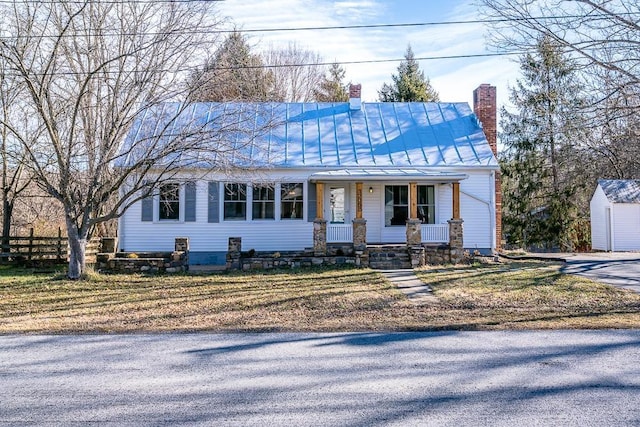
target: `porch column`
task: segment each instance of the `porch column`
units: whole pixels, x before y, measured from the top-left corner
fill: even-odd
[[[462,262],[464,258],[463,231],[463,221],[460,217],[460,186],[459,182],[453,182],[453,195],[452,195],[453,211],[452,219],[448,221],[449,225],[449,240],[450,262],[456,264]]]
[[[453,206],[453,219],[460,219],[460,186],[459,182],[454,182],[453,185],[453,202],[452,200]]]
[[[324,183],[318,182],[316,184],[316,217],[313,222],[313,247],[315,256],[322,256],[326,255],[327,249],[327,221],[323,218],[324,206]]]
[[[355,218],[352,222],[353,228],[353,245],[355,251],[364,251],[366,248],[366,221],[363,217],[363,182],[356,182],[356,213]]]
[[[409,182],[409,217],[406,222],[406,238],[407,246],[417,246],[421,245],[421,221],[418,217],[417,200],[417,182]]]

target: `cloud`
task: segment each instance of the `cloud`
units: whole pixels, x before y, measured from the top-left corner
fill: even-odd
[[[220,5],[222,14],[230,17],[239,29],[272,28],[280,29],[305,27],[424,22],[472,20],[477,19],[478,13],[474,6],[463,0],[412,2],[401,0],[273,0],[266,2],[248,2],[244,0],[227,0]],[[403,57],[408,43],[412,45],[416,57],[450,56],[482,53],[486,52],[483,35],[486,29],[480,24],[460,24],[460,25],[322,30],[306,31],[282,31],[262,33],[251,33],[252,41],[260,48],[287,46],[292,41],[296,41],[299,46],[319,53],[328,62],[380,60]],[[472,90],[481,83],[491,83],[498,86],[499,95],[506,92],[506,81],[515,81],[514,68],[506,57],[492,58],[421,60],[420,65],[440,93],[443,100],[470,100]],[[362,96],[365,101],[377,100],[377,90],[397,72],[398,62],[351,64],[344,65],[347,80],[363,84]]]

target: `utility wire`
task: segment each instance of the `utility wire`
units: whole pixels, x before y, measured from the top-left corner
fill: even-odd
[[[206,72],[227,71],[249,69],[267,69],[291,67],[300,67],[329,66],[334,64],[343,65],[378,63],[401,62],[407,59],[403,58],[362,60],[302,63],[284,64],[272,64],[219,67],[204,68]],[[433,56],[415,57],[414,60],[436,60],[459,59],[489,57],[510,56],[523,54],[523,52],[505,52],[503,53],[469,54],[461,55]],[[110,74],[160,73],[177,72],[187,72],[202,71],[202,69],[197,67],[186,67],[181,69],[171,70],[162,69],[156,70],[125,71],[119,70],[104,70],[100,71],[99,75]],[[58,75],[75,76],[79,75],[84,76],[88,72],[58,71],[46,73],[28,73],[32,76],[54,76]],[[10,71],[3,74],[5,76],[17,76],[18,74],[14,71]]]

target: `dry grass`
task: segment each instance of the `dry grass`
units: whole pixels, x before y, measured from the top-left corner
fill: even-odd
[[[59,274],[39,274],[13,269],[0,270],[0,333],[127,332],[154,331],[317,331],[564,328],[640,327],[640,296],[579,278],[560,274],[558,265],[538,263],[516,262],[508,264],[467,267],[429,268],[417,272],[433,288],[439,302],[421,305],[408,301],[376,271],[365,269],[303,270],[282,272],[160,276],[132,275],[93,275],[86,281],[67,281]]]

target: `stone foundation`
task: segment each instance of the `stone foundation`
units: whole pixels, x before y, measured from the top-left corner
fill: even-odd
[[[103,252],[96,254],[96,266],[98,270],[111,273],[138,273],[142,272],[151,273],[172,273],[188,271],[189,263],[188,259],[189,249],[189,238],[175,238],[175,250],[171,252],[115,252],[117,242],[116,238],[102,238],[101,247]]]
[[[121,252],[114,254],[109,254],[101,253],[97,255],[97,268],[101,271],[112,273],[172,273],[188,271],[188,252],[184,251],[174,251],[172,252]]]

